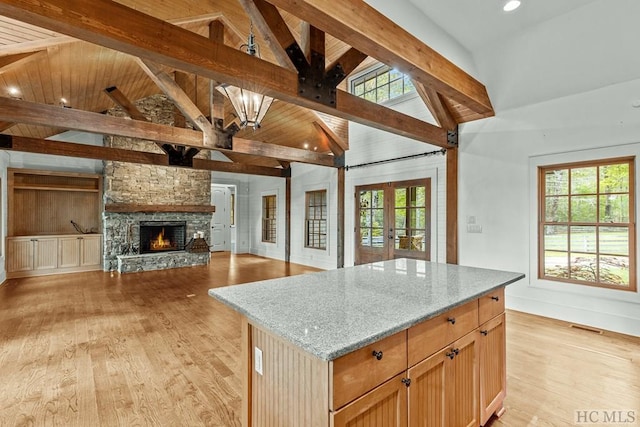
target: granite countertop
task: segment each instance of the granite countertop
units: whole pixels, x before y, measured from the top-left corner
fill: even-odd
[[[485,294],[523,278],[525,274],[406,259],[388,261],[226,287],[210,289],[208,294],[247,316],[250,322],[283,338],[323,360],[332,360]]]

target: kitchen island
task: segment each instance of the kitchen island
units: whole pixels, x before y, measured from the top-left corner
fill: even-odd
[[[506,390],[504,308],[504,286],[523,278],[524,274],[404,259],[390,261],[209,290],[209,294],[243,314],[243,425],[248,426],[408,426],[464,426],[483,425],[493,413],[500,413]]]

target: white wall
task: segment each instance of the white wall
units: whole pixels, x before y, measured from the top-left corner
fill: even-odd
[[[640,79],[588,92],[503,112],[497,117],[463,125],[461,132],[459,202],[460,242],[460,264],[517,271],[527,274],[527,278],[507,288],[507,307],[515,309],[629,334],[640,335],[640,295],[636,293],[541,281],[536,276],[536,243],[535,168],[537,164],[549,164],[603,157],[613,157],[631,154],[640,155],[640,109],[631,107],[631,102],[640,95]],[[484,227],[481,234],[466,233],[465,224],[469,216],[476,216],[476,223]]]
[[[292,167],[291,190],[291,262],[312,266],[324,269],[335,269],[337,264],[337,170],[332,168],[296,163]],[[306,201],[305,192],[327,190],[328,219],[327,228],[328,232],[327,241],[327,246],[325,250],[306,248],[304,244],[305,240],[305,217]]]
[[[250,236],[250,252],[256,255],[283,260],[285,259],[285,194],[285,179],[272,177],[258,176],[253,176],[250,179],[249,194]],[[276,243],[262,242],[262,236],[261,232],[262,226],[261,222],[262,214],[262,197],[269,195],[276,195],[277,210],[276,215]]]
[[[5,244],[7,233],[7,214],[8,210],[7,203],[7,170],[10,160],[9,152],[2,150],[0,153],[0,177],[1,181],[0,192],[0,211],[1,215],[0,228],[1,232],[0,237],[0,285],[4,283],[6,279],[5,254],[6,248]]]
[[[61,156],[16,152],[9,152],[10,162],[10,167],[59,171],[71,171],[89,173],[102,173],[103,169],[103,162],[99,160],[86,159]],[[68,131],[46,139],[58,141],[71,142],[79,143],[98,146],[103,146],[103,136],[101,135],[75,131]]]

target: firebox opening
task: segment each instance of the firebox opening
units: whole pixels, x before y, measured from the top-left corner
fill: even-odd
[[[175,251],[179,251],[184,250],[186,237],[186,222],[176,221],[171,222],[163,221],[145,221],[140,223],[140,253],[153,253]]]

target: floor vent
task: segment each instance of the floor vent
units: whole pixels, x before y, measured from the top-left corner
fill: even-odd
[[[587,331],[595,333],[602,335],[603,333],[603,331],[602,330],[583,325],[571,324],[570,323],[569,327],[573,328]]]

